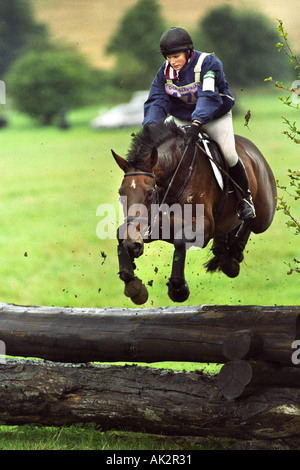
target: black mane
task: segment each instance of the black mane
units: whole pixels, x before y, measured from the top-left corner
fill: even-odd
[[[145,161],[152,149],[161,145],[172,138],[177,137],[182,137],[184,134],[183,130],[172,120],[166,123],[161,121],[155,124],[146,125],[133,137],[131,145],[127,153],[127,161],[131,167],[142,168]]]

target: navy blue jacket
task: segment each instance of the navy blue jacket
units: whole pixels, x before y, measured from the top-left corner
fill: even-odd
[[[208,55],[203,62],[200,77],[200,83],[195,83],[195,74],[194,69],[202,52],[194,51],[192,59],[180,70],[177,78],[168,79],[169,85],[166,77],[175,75],[174,70],[169,71],[171,67],[166,61],[161,67],[152,83],[148,98],[144,105],[144,118],[143,125],[148,124],[155,123],[166,118],[169,114],[179,119],[187,121],[199,120],[203,125],[212,120],[222,116],[228,112],[234,105],[234,98],[230,90],[224,74],[222,62],[213,54]],[[215,72],[215,91],[202,91],[202,81],[205,74],[211,70]]]

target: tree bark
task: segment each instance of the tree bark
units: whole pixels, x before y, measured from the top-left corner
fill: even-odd
[[[35,357],[62,362],[127,361],[134,362],[182,361],[222,363],[235,358],[236,350],[223,346],[235,332],[247,330],[242,336],[236,335],[236,340],[239,344],[238,356],[247,359],[251,358],[277,362],[283,365],[292,366],[292,343],[300,337],[300,306],[290,306],[267,307],[259,306],[205,306],[146,309],[91,309],[44,307],[27,307],[4,304],[0,304],[0,340],[5,343],[7,354],[12,356]]]
[[[216,377],[199,372],[179,372],[132,366],[112,366],[56,363],[38,360],[17,360],[7,359],[5,364],[0,364],[0,421],[9,424],[39,423],[45,425],[68,425],[76,423],[92,422],[97,423],[104,429],[122,429],[172,435],[207,436],[262,440],[296,438],[300,438],[300,389],[270,387],[266,389],[262,388],[245,397],[241,397],[236,400],[226,400],[219,391]]]

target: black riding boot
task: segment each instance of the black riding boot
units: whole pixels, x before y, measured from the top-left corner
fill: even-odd
[[[256,216],[251,194],[249,187],[249,182],[248,178],[243,162],[239,159],[236,165],[230,168],[229,169],[229,173],[232,178],[240,187],[243,191],[244,194],[242,194],[243,198],[238,204],[237,209],[238,215],[242,220],[252,218]]]

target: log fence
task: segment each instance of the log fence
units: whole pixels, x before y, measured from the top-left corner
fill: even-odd
[[[0,421],[12,424],[35,422],[50,425],[92,421],[104,427],[122,427],[170,434],[199,435],[270,439],[291,437],[300,439],[300,370],[293,347],[300,338],[300,306],[199,306],[144,309],[88,309],[0,304],[0,340],[4,342],[7,356],[12,357],[0,362]],[[166,361],[213,363],[224,364],[218,375],[205,374],[201,371],[185,372],[129,365],[125,366],[114,365],[115,362],[138,363],[154,363]],[[38,358],[43,360],[26,360],[22,358]]]

